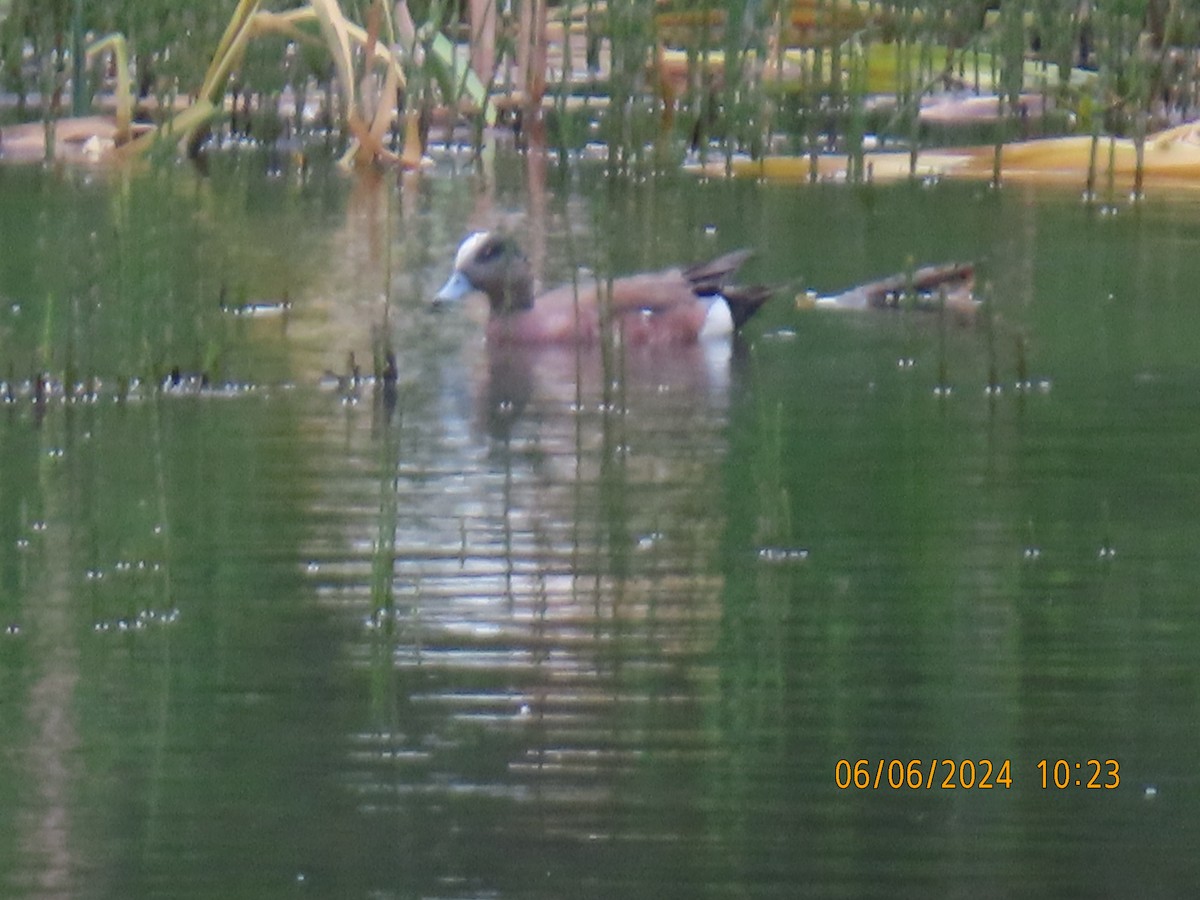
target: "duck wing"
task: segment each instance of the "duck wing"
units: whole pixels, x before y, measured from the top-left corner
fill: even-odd
[[[696,295],[706,297],[722,293],[725,283],[752,254],[751,250],[741,249],[723,255],[705,263],[696,264],[683,269],[682,273]]]
[[[972,305],[977,302],[973,296],[974,280],[974,266],[969,263],[950,263],[922,267],[910,273],[903,273],[863,284],[831,297],[821,298],[817,305],[849,309],[893,309],[902,306],[906,299],[911,299],[916,309],[936,310],[944,297],[948,305]]]
[[[969,290],[974,280],[974,267],[970,264],[950,264],[925,266],[916,270],[909,275],[899,274],[863,286],[859,289],[867,296],[867,305],[873,307],[896,307],[910,289],[916,296],[918,307],[932,304],[940,293],[957,294],[964,288]]]
[[[735,329],[741,327],[776,291],[777,287],[757,285],[735,286],[726,283],[751,255],[751,251],[743,249],[725,254],[710,261],[680,269],[620,277],[612,281],[611,303],[614,311],[624,313],[637,311],[658,312],[674,309],[685,309],[697,305],[702,309],[707,306],[699,300],[714,300],[721,296],[729,306]],[[604,287],[595,285],[595,298],[589,294],[588,300],[598,304]]]

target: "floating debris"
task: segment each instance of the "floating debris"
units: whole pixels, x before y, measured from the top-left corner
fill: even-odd
[[[809,556],[809,550],[805,548],[782,547],[773,546],[758,548],[757,557],[760,561],[773,564],[799,563],[807,560]]]
[[[652,549],[664,539],[664,533],[655,531],[638,537],[635,545],[637,549],[643,551]]]
[[[154,627],[167,626],[175,623],[180,619],[181,614],[177,607],[164,610],[144,609],[131,616],[124,616],[112,619],[103,619],[96,621],[93,625],[93,633],[104,633],[115,632],[119,633],[142,632]]]
[[[269,318],[286,316],[291,310],[293,305],[290,299],[289,292],[285,290],[281,299],[277,300],[260,300],[237,304],[230,304],[226,302],[227,291],[224,285],[221,286],[219,305],[222,312],[236,317],[255,318]]]

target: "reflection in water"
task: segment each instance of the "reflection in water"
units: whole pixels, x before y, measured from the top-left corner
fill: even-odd
[[[140,182],[107,267],[109,191],[6,173],[0,364],[23,383],[45,363],[54,379],[100,377],[99,398],[16,395],[0,407],[0,682],[0,873],[4,896],[547,896],[1062,896],[1186,896],[1196,882],[1196,514],[1200,435],[1195,409],[1198,245],[1192,204],[1092,219],[1074,203],[943,185],[867,192],[663,180],[541,192],[547,275],[585,260],[618,273],[694,256],[701,224],[747,232],[772,276],[792,277],[799,247],[814,284],[844,284],[912,257],[985,260],[997,328],[942,332],[925,320],[767,310],[748,359],[725,360],[726,347],[613,354],[556,350],[489,354],[465,317],[435,316],[424,307],[469,219],[525,207],[525,186],[491,197],[437,174],[406,180],[398,203],[335,183],[295,185],[225,182],[217,165],[203,205],[250,255],[291,261],[253,279],[197,240],[192,208],[158,182]],[[836,759],[1012,758],[1012,791],[838,790],[833,783]],[[115,376],[199,361],[210,341],[224,346],[226,374],[253,391],[124,391]],[[1085,755],[1120,759],[1121,790],[1040,790],[1035,760]],[[393,339],[396,383],[315,385],[354,350],[365,370],[381,335]],[[287,323],[220,311],[218,270],[238,297],[291,296]],[[1009,326],[1028,338],[1029,374],[1052,388],[1013,387]],[[582,226],[601,196],[616,215]]]
[[[70,571],[65,562],[73,557],[65,539],[70,531],[64,510],[55,508],[63,498],[54,491],[34,492],[46,506],[46,516],[37,530],[46,536],[45,554],[54,561],[41,572],[37,583],[30,586],[30,595],[39,602],[29,604],[27,626],[37,642],[31,654],[35,672],[26,703],[29,743],[23,750],[22,770],[27,774],[30,793],[15,823],[21,832],[21,853],[29,861],[28,872],[37,873],[32,884],[24,885],[30,892],[45,896],[66,895],[77,875],[78,862],[71,853],[75,770],[74,759],[79,743],[74,712],[79,671],[79,653],[72,636]]]
[[[628,839],[631,828],[657,842],[680,826],[644,805],[678,779],[699,777],[697,767],[712,750],[697,727],[697,693],[717,675],[709,665],[723,590],[717,559],[725,523],[720,515],[730,352],[729,343],[679,348],[631,348],[607,361],[599,348],[470,348],[464,368],[453,358],[441,369],[436,393],[408,392],[386,424],[356,415],[355,430],[371,428],[395,455],[379,475],[381,532],[389,540],[395,511],[393,589],[371,600],[365,574],[324,575],[326,601],[360,611],[364,630],[351,649],[373,685],[372,728],[355,739],[353,779],[364,809],[392,816],[434,816],[467,797],[505,798],[495,820],[459,822],[468,835],[522,822],[523,840],[576,839]],[[370,494],[342,489],[365,500],[352,532],[329,539],[372,548]],[[405,406],[424,403],[442,407],[441,418]],[[662,764],[672,773],[667,780],[644,778]]]

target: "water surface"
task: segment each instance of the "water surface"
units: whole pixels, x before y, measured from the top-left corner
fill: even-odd
[[[217,161],[206,180],[184,169],[128,177],[0,171],[0,372],[8,400],[0,410],[0,665],[5,711],[0,728],[0,892],[10,896],[692,897],[697,896],[1181,896],[1196,882],[1197,566],[1200,419],[1196,411],[1200,205],[1185,197],[1097,211],[1069,194],[950,185],[850,188],[605,178],[599,169],[541,170],[502,155],[480,174],[452,159],[401,183],[290,173],[250,155]],[[737,345],[620,353],[488,350],[476,308],[427,308],[465,231],[500,223],[520,233],[549,281],[663,266],[746,245],[759,250],[745,277],[789,284]],[[921,262],[976,259],[990,314],[969,328],[918,314],[842,315],[795,308],[801,287],[831,291]],[[1011,786],[838,789],[837,762],[1008,761]],[[395,389],[355,380],[387,346],[397,355]],[[1119,788],[1086,790],[1087,759],[1119,761]],[[1057,759],[1085,764],[1053,788]],[[235,315],[251,302],[279,311],[285,315]]]

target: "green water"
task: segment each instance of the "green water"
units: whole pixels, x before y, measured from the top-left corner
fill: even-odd
[[[215,161],[208,180],[185,169],[124,177],[0,170],[0,381],[0,607],[0,894],[5,896],[668,897],[1183,896],[1197,883],[1198,580],[1200,201],[1153,197],[1139,208],[1087,209],[1074,194],[952,185],[851,188],[606,179],[598,168],[538,174],[503,156],[481,175],[451,161],[401,183],[295,173],[250,156]],[[735,348],[634,351],[615,361],[567,351],[488,352],[474,310],[426,308],[464,232],[501,222],[520,234],[549,279],[662,266],[745,245],[759,250],[746,278],[792,283]],[[991,316],[967,327],[915,314],[843,314],[795,309],[800,286],[831,291],[921,262],[975,259]],[[902,760],[1007,761],[1011,786],[969,789],[929,786],[839,789],[838,760]],[[1117,760],[1116,790],[1074,786],[1041,787],[1040,761]],[[331,378],[389,344],[400,370],[394,393]],[[287,315],[240,317],[227,308],[287,295]],[[158,388],[178,368],[180,387]]]

